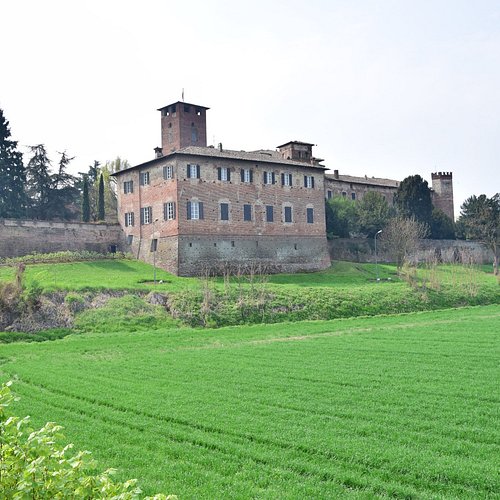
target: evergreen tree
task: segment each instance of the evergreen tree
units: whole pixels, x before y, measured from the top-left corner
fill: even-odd
[[[430,227],[432,218],[432,207],[431,192],[427,182],[419,175],[414,175],[406,178],[401,182],[396,192],[394,200],[400,216],[404,218],[415,218],[415,220]]]
[[[87,176],[84,176],[83,184],[82,201],[82,221],[85,222],[89,222],[90,220],[90,206],[89,189]]]
[[[26,171],[27,177],[28,211],[28,216],[35,219],[48,220],[50,217],[50,199],[52,184],[52,180],[50,172],[51,163],[44,145],[41,144],[28,147],[33,155],[27,165]]]
[[[432,211],[431,230],[431,237],[434,239],[455,239],[455,223],[441,210],[434,207]]]
[[[18,218],[26,216],[26,196],[25,192],[26,174],[22,159],[22,154],[17,151],[17,141],[10,140],[11,133],[9,127],[9,123],[5,118],[2,110],[0,108],[0,218]]]
[[[80,193],[77,187],[77,179],[67,172],[68,165],[74,158],[68,157],[67,152],[62,152],[60,158],[57,172],[51,175],[51,185],[47,215],[48,219],[60,219],[67,220],[78,219]]]
[[[100,221],[104,221],[105,219],[105,207],[104,186],[104,178],[102,173],[101,172],[99,179],[98,200],[98,220]]]
[[[326,201],[325,211],[327,235],[330,238],[334,236],[344,238],[349,238],[356,229],[357,223],[356,202],[339,196],[336,196]]]

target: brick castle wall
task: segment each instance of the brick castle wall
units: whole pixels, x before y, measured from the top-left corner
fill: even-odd
[[[121,251],[125,250],[125,242],[123,232],[119,225],[101,224],[92,224],[71,222],[34,221],[28,220],[0,219],[0,258],[24,256],[33,253],[47,253],[68,250],[74,251],[83,250],[105,253],[109,251],[112,245],[116,246],[116,250]]]

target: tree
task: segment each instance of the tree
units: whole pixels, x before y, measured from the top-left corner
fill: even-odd
[[[383,244],[391,254],[393,259],[396,263],[399,271],[408,259],[410,255],[418,246],[420,240],[426,238],[428,234],[428,226],[418,221],[414,218],[406,218],[399,215],[390,219],[381,236],[381,240]]]
[[[78,179],[67,172],[68,165],[74,158],[68,156],[65,151],[61,153],[57,172],[51,175],[51,186],[48,216],[50,219],[55,218],[66,220],[78,219],[79,215],[79,202],[80,194],[79,190],[76,186]]]
[[[377,232],[385,227],[393,213],[393,209],[388,204],[384,197],[380,193],[374,192],[369,192],[357,203],[358,227],[359,231],[368,237],[373,238]]]
[[[28,215],[32,218],[46,220],[50,219],[50,197],[52,185],[52,181],[50,173],[51,163],[44,145],[40,144],[33,146],[29,146],[32,156],[27,165],[26,171],[27,177],[28,211]]]
[[[25,192],[26,174],[22,159],[22,154],[17,151],[17,141],[10,140],[11,134],[8,121],[4,117],[3,110],[0,109],[0,218],[19,218],[26,215],[26,205],[27,201]]]
[[[325,211],[326,219],[327,234],[331,236],[335,236],[343,238],[349,238],[351,233],[355,231],[357,221],[356,206],[356,202],[339,196],[336,196],[326,201]]]
[[[474,195],[467,199],[462,205],[459,221],[465,233],[466,238],[476,240],[481,242],[488,246],[492,251],[494,256],[493,264],[494,274],[498,276],[498,268],[500,248],[500,192],[489,198],[483,194],[478,197]]]
[[[404,179],[400,184],[395,195],[394,199],[399,215],[404,218],[409,219],[414,218],[417,222],[427,224],[430,228],[432,216],[432,207],[431,192],[427,182],[419,175],[414,175]]]
[[[441,210],[433,207],[432,213],[431,224],[430,229],[432,239],[455,239],[455,223]]]
[[[105,219],[105,207],[104,186],[104,181],[103,174],[101,173],[99,178],[98,197],[98,220],[100,221],[104,221]]]
[[[89,222],[90,220],[90,205],[89,192],[88,179],[85,175],[83,180],[82,203],[82,221],[85,222]]]

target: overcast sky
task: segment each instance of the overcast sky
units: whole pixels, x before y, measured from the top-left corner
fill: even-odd
[[[417,173],[429,181],[432,171],[453,171],[456,216],[464,199],[473,194],[500,192],[500,1],[496,0],[265,0],[192,0],[110,1],[0,0],[0,105],[10,123],[13,136],[22,146],[44,143],[53,156],[64,149],[73,157],[72,172],[85,171],[94,159],[103,162],[119,156],[135,164],[154,158],[154,147],[160,145],[160,107],[180,99],[184,87],[186,102],[208,106],[208,144],[222,142],[225,149],[270,149],[291,139],[315,143],[315,156],[325,158],[325,166],[345,174],[374,176],[400,179]]]

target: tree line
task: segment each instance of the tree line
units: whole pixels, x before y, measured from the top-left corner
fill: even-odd
[[[483,242],[493,253],[495,274],[498,274],[498,268],[500,248],[500,192],[490,198],[483,194],[469,197],[461,206],[460,216],[456,222],[452,220],[442,211],[433,206],[431,192],[427,182],[418,175],[406,177],[399,185],[394,197],[394,204],[389,204],[383,195],[376,192],[368,192],[360,201],[354,201],[341,196],[336,196],[326,202],[326,211],[327,233],[329,238],[339,237],[346,238],[357,236],[372,238],[382,230],[386,239],[392,238],[396,242],[394,246],[403,251],[408,243],[424,238],[443,239],[465,239]]]
[[[114,178],[110,176],[113,172],[129,167],[128,162],[117,158],[102,165],[97,160],[84,172],[79,172],[76,176],[69,173],[68,168],[74,157],[69,156],[66,151],[59,153],[58,161],[54,164],[48,154],[45,145],[41,144],[28,147],[28,160],[24,162],[23,155],[18,149],[18,142],[11,139],[11,131],[2,109],[0,109],[0,218],[23,218],[45,220],[81,221],[85,222],[98,221],[116,222],[117,218],[116,210],[117,202]]]

